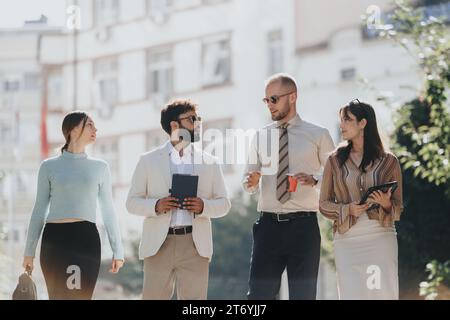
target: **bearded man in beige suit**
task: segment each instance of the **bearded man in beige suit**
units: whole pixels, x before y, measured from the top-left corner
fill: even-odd
[[[211,219],[225,216],[232,205],[228,197],[221,168],[216,158],[194,147],[192,143],[200,140],[199,125],[201,119],[197,115],[197,105],[187,100],[177,100],[164,108],[161,112],[161,125],[165,132],[170,136],[170,140],[158,148],[141,156],[134,173],[126,205],[129,212],[136,215],[145,217],[143,225],[142,238],[139,249],[139,257],[144,260],[144,274],[143,299],[171,299],[176,285],[178,299],[206,299],[207,295],[209,266],[213,252]],[[187,174],[199,176],[197,197],[184,199],[183,207],[170,194],[172,174]]]

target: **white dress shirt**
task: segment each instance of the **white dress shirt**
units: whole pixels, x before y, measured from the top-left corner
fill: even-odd
[[[169,149],[170,159],[170,168],[171,174],[193,174],[193,161],[192,144],[191,144],[183,150],[183,155],[184,156],[180,157],[179,151],[176,150],[171,143]],[[171,223],[170,224],[171,227],[184,226],[192,226],[192,214],[185,210],[177,209],[172,211]]]
[[[258,136],[262,137],[263,132],[266,136],[268,131],[278,128],[281,124],[280,122],[275,122],[261,129],[253,140],[250,149],[248,159],[256,159],[256,163],[248,163],[244,176],[251,171],[262,171],[262,174],[259,185],[249,189],[243,181],[244,190],[252,194],[260,191],[258,203],[258,211],[264,211],[280,213],[286,213],[298,211],[318,211],[319,203],[319,194],[322,178],[323,169],[329,155],[335,148],[333,141],[327,129],[318,126],[305,121],[298,115],[289,121],[288,131],[289,169],[289,174],[296,174],[301,172],[312,175],[319,181],[315,186],[300,185],[298,182],[297,191],[292,193],[290,199],[283,204],[276,199],[277,169],[273,172],[269,174],[265,174],[261,160],[263,158],[257,144]],[[278,164],[278,154],[276,154],[276,158],[270,159],[271,162]],[[275,138],[279,139],[279,131]]]

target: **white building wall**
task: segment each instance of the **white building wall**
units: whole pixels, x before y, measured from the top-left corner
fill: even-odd
[[[141,50],[136,52],[126,53],[119,57],[119,88],[122,88],[119,93],[119,101],[125,103],[135,101],[141,101],[145,99],[146,93],[146,67],[142,67],[146,65],[146,60],[145,51]]]

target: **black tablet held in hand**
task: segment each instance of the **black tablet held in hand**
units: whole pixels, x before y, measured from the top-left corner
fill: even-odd
[[[197,193],[198,183],[199,177],[194,175],[180,174],[173,174],[172,179],[172,187],[170,191],[171,192],[171,196],[177,198],[180,205],[182,205],[184,199],[190,197],[197,197]],[[180,208],[183,209],[185,208]]]
[[[386,192],[390,189],[388,188],[392,188],[392,192],[393,194],[398,185],[397,181],[393,181],[388,183],[371,187],[368,189],[359,203],[359,205],[361,205],[365,203],[371,194],[372,193],[376,191],[381,190],[382,192]]]

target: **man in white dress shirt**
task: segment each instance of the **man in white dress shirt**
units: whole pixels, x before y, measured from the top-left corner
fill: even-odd
[[[264,101],[274,122],[260,130],[255,137],[250,149],[243,187],[249,193],[260,191],[257,210],[261,215],[253,227],[253,242],[248,299],[275,299],[279,291],[283,270],[287,270],[289,293],[289,299],[315,299],[320,253],[321,238],[316,215],[318,209],[321,174],[329,154],[334,150],[334,144],[329,133],[326,129],[302,120],[296,111],[297,91],[296,81],[290,76],[285,74],[277,74],[268,79],[266,84]],[[266,155],[262,146],[267,137],[274,137],[277,143],[271,141],[274,158],[272,159],[275,169],[267,171]],[[289,190],[289,175],[293,175],[298,182],[297,190]]]
[[[222,170],[216,158],[194,147],[192,143],[200,140],[199,125],[200,119],[197,115],[197,106],[188,100],[178,100],[166,106],[161,112],[161,125],[165,132],[170,136],[170,140],[158,148],[141,156],[134,173],[127,201],[127,208],[130,213],[145,217],[139,252],[140,259],[144,259],[144,274],[143,299],[171,299],[176,284],[178,299],[206,299],[207,295],[209,266],[213,250],[212,243],[211,218],[218,218],[226,215],[231,207],[224,181]],[[197,197],[184,199],[181,205],[170,193],[173,174],[184,174],[199,176]]]

